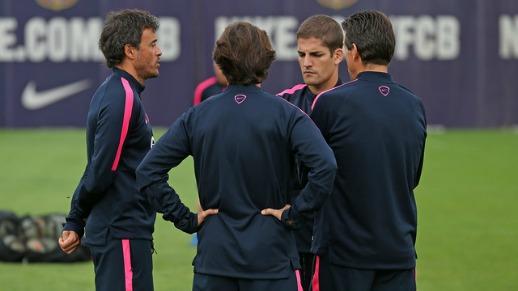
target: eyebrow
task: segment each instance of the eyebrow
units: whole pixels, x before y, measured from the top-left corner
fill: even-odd
[[[325,54],[325,52],[323,51],[318,50],[314,51],[305,52],[303,51],[297,50],[297,53],[300,54],[307,54],[305,53],[312,54]]]

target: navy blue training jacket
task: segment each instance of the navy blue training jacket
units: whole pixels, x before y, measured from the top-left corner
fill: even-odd
[[[87,163],[86,168],[72,199],[71,207],[64,230],[73,230],[82,236],[86,221],[85,243],[90,244],[102,244],[109,238],[125,238],[152,239],[152,235],[155,218],[154,210],[137,188],[136,183],[135,170],[151,147],[153,142],[153,132],[141,101],[140,95],[144,87],[127,72],[114,68],[112,73],[97,89],[91,101],[88,113],[86,134],[87,140]]]
[[[416,255],[414,246],[416,241],[417,221],[416,205],[413,190],[418,184],[421,173],[426,135],[426,124],[425,113],[421,100],[407,89],[393,82],[389,74],[376,72],[361,72],[357,79],[318,96],[311,116],[334,151],[338,166],[333,192],[319,214],[319,232],[313,246],[315,251],[328,254],[331,263],[353,268],[368,269],[408,269],[414,267]]]
[[[312,93],[307,84],[297,84],[291,88],[284,90],[276,95],[281,97],[300,108],[304,113],[310,114],[312,109],[312,105],[315,99],[316,95]],[[308,213],[302,218],[298,228],[295,232],[295,236],[299,252],[308,253],[311,251],[311,245],[313,236],[314,218],[314,213]],[[297,164],[296,170],[293,176],[293,187],[291,191],[292,197],[296,197],[307,181],[307,170]],[[342,81],[338,79],[335,87],[341,85]]]
[[[165,219],[170,220],[180,229],[187,232],[198,231],[198,252],[193,262],[195,272],[204,274],[253,279],[266,279],[287,278],[299,265],[295,239],[288,225],[295,224],[301,214],[317,210],[325,202],[332,188],[336,164],[333,154],[315,125],[305,113],[285,100],[267,93],[255,86],[231,85],[225,92],[210,98],[183,114],[157,143],[144,160],[137,171],[138,184],[163,214]],[[189,155],[193,155],[200,202],[203,209],[218,208],[220,213],[209,217],[198,230],[195,214],[182,204],[177,194],[167,183],[167,173]],[[296,156],[309,170],[308,183],[289,210],[283,213],[283,223],[272,216],[264,216],[259,213],[264,208],[281,208],[289,202],[290,182]]]

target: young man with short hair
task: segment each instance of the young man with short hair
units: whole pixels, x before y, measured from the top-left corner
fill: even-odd
[[[342,84],[342,82],[339,77],[339,65],[343,59],[343,31],[339,23],[329,16],[323,15],[315,15],[306,19],[300,26],[297,32],[297,45],[298,61],[304,82],[303,84],[298,84],[277,94],[279,96],[287,100],[309,114],[311,111],[311,106],[314,100],[315,96],[325,91]]]
[[[342,84],[339,75],[339,66],[343,58],[343,31],[339,23],[329,16],[323,15],[315,15],[306,19],[300,26],[297,32],[297,44],[298,60],[304,84],[299,84],[283,91],[277,95],[297,106],[307,114],[311,114],[311,107],[316,96],[325,91]],[[312,278],[314,265],[314,256],[311,252],[311,245],[313,234],[314,216],[309,214],[304,217],[295,233],[301,266],[301,279],[304,290],[310,290],[310,283]],[[292,196],[296,197],[307,180],[307,172],[302,168],[297,167],[297,171],[293,174],[293,185]]]

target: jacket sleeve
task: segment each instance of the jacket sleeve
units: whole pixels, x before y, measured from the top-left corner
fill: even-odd
[[[90,155],[88,164],[75,192],[71,204],[71,208],[64,230],[73,230],[82,235],[86,219],[90,213],[93,207],[103,196],[112,183],[113,179],[123,155],[125,138],[128,133],[129,129],[134,101],[132,91],[125,94],[122,88],[118,88],[104,96],[98,111],[97,121],[94,129],[88,129],[94,131],[94,135],[93,148]]]
[[[197,215],[190,212],[189,208],[184,205],[180,199],[177,193],[168,183],[168,172],[173,168],[180,164],[185,158],[191,154],[189,137],[186,125],[187,113],[179,118],[151,149],[137,169],[137,184],[140,190],[157,211],[163,213],[163,218],[174,223],[177,228],[185,232],[190,233],[196,232],[198,228],[197,221]]]
[[[80,180],[72,197],[70,210],[68,215],[66,218],[66,222],[64,226],[64,230],[70,230],[74,231],[81,237],[83,236],[86,217],[83,216],[83,210],[79,208],[78,201],[79,193],[84,185],[84,181],[85,175],[87,171],[87,167],[84,173]]]
[[[282,214],[282,221],[289,226],[295,226],[301,214],[311,212],[320,209],[328,197],[332,190],[336,171],[336,161],[333,153],[322,136],[319,130],[307,115],[301,111],[296,114],[290,134],[291,147],[297,158],[308,170],[307,183],[298,196],[294,199],[291,207]]]
[[[422,124],[424,131],[424,133],[422,139],[422,145],[420,158],[416,173],[414,184],[414,189],[418,186],[422,172],[424,161],[425,147],[427,135],[427,124],[426,113],[423,105],[422,102],[419,102],[420,109],[422,113],[421,119],[420,121]]]

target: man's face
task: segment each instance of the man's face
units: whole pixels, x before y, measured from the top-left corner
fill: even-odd
[[[341,56],[337,57],[335,54],[337,50],[332,54],[329,48],[324,45],[321,39],[311,37],[309,38],[299,38],[297,41],[298,60],[304,81],[309,87],[320,88],[327,85],[327,86],[334,74],[337,74],[337,67],[341,60]],[[336,81],[329,85],[334,86]]]
[[[144,29],[141,38],[140,44],[138,48],[134,65],[137,73],[143,80],[156,77],[159,75],[160,57],[162,53],[157,43],[157,39],[156,32],[151,29]]]

